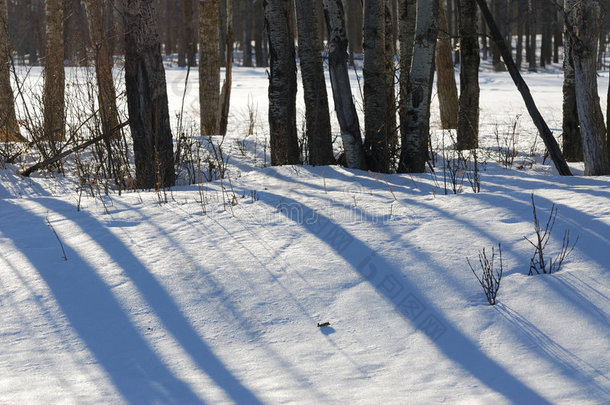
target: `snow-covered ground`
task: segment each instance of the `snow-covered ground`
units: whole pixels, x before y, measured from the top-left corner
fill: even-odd
[[[229,156],[229,180],[175,187],[165,195],[144,191],[79,198],[74,178],[38,173],[28,180],[17,176],[15,164],[0,171],[0,404],[63,403],[243,403],[291,403],[610,404],[610,282],[610,177],[561,177],[540,157],[541,141],[535,145],[536,132],[508,75],[481,71],[481,193],[474,193],[464,173],[461,193],[446,193],[442,166],[437,161],[436,174],[382,175],[333,166],[265,167],[266,70],[235,68],[232,110],[225,150]],[[531,193],[543,222],[555,203],[559,211],[547,254],[559,252],[564,229],[580,239],[558,274],[527,276],[533,248],[524,238],[533,236]],[[504,272],[496,306],[489,306],[465,259],[476,265],[479,249],[495,246],[501,241]],[[524,75],[543,114],[556,133],[561,126],[561,73],[537,73]],[[184,94],[185,123],[197,117],[196,71],[184,93],[184,69],[167,69],[168,89],[173,117],[181,109]],[[514,125],[516,157],[509,169],[497,162],[511,137]],[[249,110],[257,112],[252,135],[247,135]],[[600,93],[605,94],[609,73],[601,72]],[[435,96],[432,127],[438,128],[438,104]],[[433,137],[438,155],[443,132],[437,130]],[[582,173],[582,164],[571,164],[576,174]]]

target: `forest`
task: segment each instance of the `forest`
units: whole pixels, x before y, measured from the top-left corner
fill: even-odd
[[[610,0],[0,0],[0,404],[80,403],[177,404],[391,403],[606,404],[610,396],[610,283],[607,253],[610,243]]]

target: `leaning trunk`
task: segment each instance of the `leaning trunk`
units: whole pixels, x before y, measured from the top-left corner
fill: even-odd
[[[341,130],[342,140],[346,159],[347,167],[365,170],[366,164],[357,112],[353,101],[347,65],[347,43],[343,5],[341,0],[323,0],[327,26],[329,34],[328,47],[329,71],[333,94],[335,109]]]

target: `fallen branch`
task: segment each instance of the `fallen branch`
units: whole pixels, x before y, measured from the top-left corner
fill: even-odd
[[[28,177],[34,172],[44,168],[62,159],[71,154],[79,151],[86,148],[91,145],[110,137],[118,130],[128,125],[130,121],[125,121],[112,129],[109,133],[100,135],[85,142],[81,144],[59,153],[54,156],[44,160],[20,172],[21,176]]]

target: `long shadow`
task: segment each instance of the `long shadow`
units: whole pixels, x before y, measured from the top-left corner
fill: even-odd
[[[427,300],[407,274],[396,268],[384,258],[375,254],[365,243],[348,235],[344,230],[327,218],[295,200],[282,196],[282,200],[292,207],[301,207],[301,217],[294,217],[294,211],[288,210],[279,211],[297,225],[304,226],[314,235],[330,247],[347,262],[351,264],[361,276],[405,318],[411,324],[429,337],[446,356],[487,386],[515,403],[525,403],[548,404],[547,400],[522,382],[485,354],[471,341],[456,328],[452,324],[442,313],[438,311],[433,303]],[[261,198],[261,201],[277,200],[280,196],[267,192],[260,192],[268,198]]]
[[[111,232],[107,229],[96,219],[86,212],[75,213],[75,207],[62,201],[46,199],[38,199],[39,203],[50,211],[61,213],[74,212],[70,217],[71,221],[83,230],[94,229],[97,242],[122,269],[142,295],[168,331],[189,355],[199,368],[207,374],[230,398],[239,403],[260,404],[260,400],[232,374],[210,349],[197,333],[181,311],[173,299],[148,270],[130,250]],[[83,302],[90,302],[95,308],[96,300],[87,299]],[[100,294],[97,289],[91,292],[94,296]],[[64,293],[69,295],[69,291],[58,291],[60,296]]]
[[[202,402],[187,384],[177,378],[158,357],[126,315],[106,284],[86,262],[86,261],[67,245],[70,269],[69,273],[53,265],[49,258],[32,252],[32,246],[45,246],[52,236],[43,218],[34,215],[18,206],[0,200],[0,210],[7,210],[22,218],[29,218],[28,232],[9,226],[2,226],[2,234],[9,238],[37,270],[53,294],[62,311],[87,347],[104,369],[116,388],[126,401],[133,404],[150,403],[185,403],[194,404]]]

